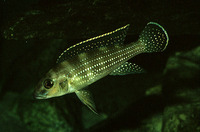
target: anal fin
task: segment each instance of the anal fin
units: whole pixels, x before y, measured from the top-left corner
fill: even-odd
[[[131,74],[144,73],[145,72],[143,68],[139,67],[137,64],[129,63],[131,62],[126,62],[119,67],[109,74],[110,75],[124,75]]]
[[[91,110],[96,114],[98,114],[96,108],[95,104],[93,100],[91,92],[85,89],[81,90],[75,92],[78,97],[81,101],[83,103]]]

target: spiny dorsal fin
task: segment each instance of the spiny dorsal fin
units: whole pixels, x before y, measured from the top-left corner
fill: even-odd
[[[101,47],[107,47],[112,46],[118,44],[123,44],[124,40],[126,36],[129,25],[128,23],[127,25],[117,29],[111,32],[110,32],[100,35],[96,37],[91,38],[76,44],[68,48],[64,51],[61,54],[58,58],[56,62],[59,63],[69,58],[73,58],[72,57],[84,52],[88,52],[92,50],[97,49]]]
[[[129,63],[131,62],[126,62],[119,67],[109,74],[110,75],[125,75],[130,74],[143,73],[144,72],[143,68],[139,67],[137,64]]]

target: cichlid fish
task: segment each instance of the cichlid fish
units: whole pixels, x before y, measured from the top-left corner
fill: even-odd
[[[35,99],[45,99],[60,96],[71,93],[75,92],[79,99],[94,112],[97,113],[96,110],[95,105],[92,99],[92,95],[85,87],[108,75],[123,75],[143,72],[143,69],[138,66],[138,65],[127,62],[131,58],[141,53],[161,52],[164,51],[168,44],[169,39],[167,33],[163,27],[158,24],[154,22],[149,22],[141,33],[137,42],[133,42],[129,44],[125,45],[123,44],[129,27],[129,24],[123,27],[117,29],[113,31],[81,42],[72,46],[67,49],[58,57],[57,61],[57,65],[51,69],[47,73],[40,81],[37,86],[35,90]]]

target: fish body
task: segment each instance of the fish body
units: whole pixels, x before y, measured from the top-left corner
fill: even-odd
[[[65,95],[66,94],[75,92],[81,101],[86,105],[94,112],[96,113],[96,109],[91,94],[85,87],[108,75],[123,75],[143,72],[143,69],[138,66],[138,65],[127,62],[130,59],[137,55],[142,53],[161,52],[166,48],[169,39],[167,33],[162,26],[153,22],[149,22],[140,35],[138,41],[125,45],[123,44],[129,27],[129,24],[125,26],[108,33],[89,39],[72,46],[67,49],[58,57],[57,61],[57,65],[51,69],[49,71],[40,81],[37,86],[35,92],[35,97],[38,99],[45,99],[53,97]]]

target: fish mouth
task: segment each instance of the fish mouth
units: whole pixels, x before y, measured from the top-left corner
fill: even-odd
[[[37,94],[35,94],[33,95],[35,99],[46,99],[46,96],[42,96]]]
[[[34,96],[35,99],[45,99],[47,97],[39,96]]]

